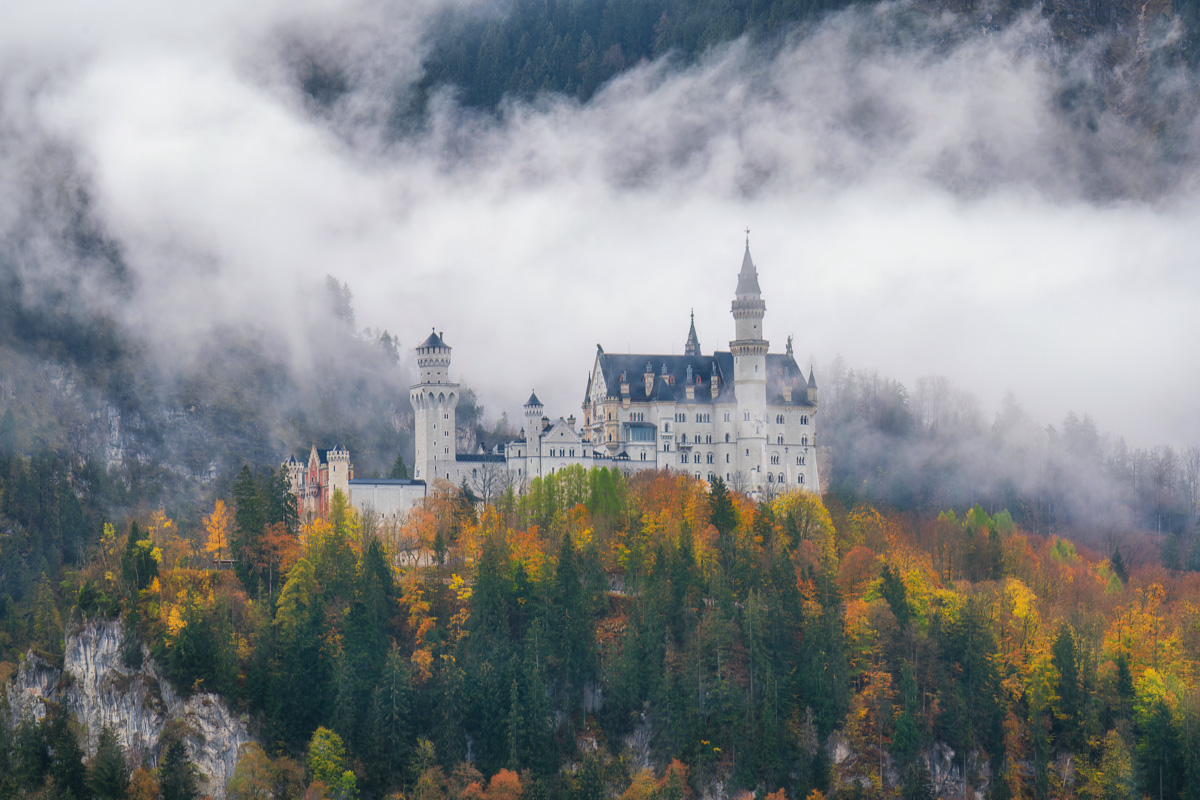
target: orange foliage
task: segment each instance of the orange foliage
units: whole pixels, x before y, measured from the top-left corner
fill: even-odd
[[[493,776],[489,783],[486,794],[486,800],[519,800],[523,791],[517,773],[507,769],[502,769]]]

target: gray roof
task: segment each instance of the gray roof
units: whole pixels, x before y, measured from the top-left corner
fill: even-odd
[[[621,373],[626,375],[631,402],[665,401],[664,385],[676,402],[706,404],[735,402],[733,355],[727,351],[705,356],[602,353],[597,356],[609,398],[620,399]],[[790,383],[793,391],[791,405],[807,406],[806,379],[793,357],[783,354],[770,354],[766,356],[767,384],[767,403],[774,405],[784,405],[783,388]],[[666,367],[665,374],[656,372],[650,395],[646,393],[644,375],[647,362]],[[686,400],[688,366],[692,368],[692,382],[695,387],[694,400]],[[719,380],[718,395],[714,402],[712,395],[712,381],[715,373]]]
[[[810,366],[810,372],[807,384],[807,387],[810,388],[816,389],[817,385],[815,379],[815,374],[812,368]]]
[[[531,394],[524,407],[535,406],[539,406],[539,407],[543,405],[537,397],[535,392],[531,392]]]
[[[352,486],[380,485],[397,486],[424,486],[426,481],[418,479],[352,479],[347,482]]]
[[[504,463],[507,457],[503,454],[485,453],[480,454],[456,454],[455,459],[457,463]]]
[[[422,344],[418,345],[418,349],[423,348],[447,348],[448,346],[435,330],[434,330]]]
[[[749,251],[748,241],[747,243],[742,266],[738,278],[738,282],[736,292],[736,296],[753,295],[761,295],[761,290],[758,281],[757,273]]]

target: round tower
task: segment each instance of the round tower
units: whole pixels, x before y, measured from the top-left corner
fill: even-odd
[[[449,381],[448,372],[451,359],[451,348],[444,341],[440,333],[435,330],[416,350],[420,378],[420,382],[410,388],[410,399],[414,413],[414,478],[430,482],[436,479],[457,480],[457,468],[455,454],[456,407],[459,395],[459,385]]]

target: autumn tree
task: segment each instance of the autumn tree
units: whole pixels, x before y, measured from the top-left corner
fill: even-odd
[[[230,546],[228,537],[229,517],[228,510],[223,500],[217,498],[212,512],[203,518],[203,523],[206,534],[205,551],[212,554],[214,561],[219,561],[223,559],[223,554]]]

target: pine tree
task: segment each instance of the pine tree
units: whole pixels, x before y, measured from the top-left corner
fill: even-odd
[[[392,466],[389,474],[389,478],[395,480],[408,480],[409,474],[402,453],[397,455],[396,459]]]
[[[72,727],[69,713],[63,708],[59,708],[49,720],[49,728],[47,738],[51,751],[51,756],[48,773],[61,797],[68,793],[78,800],[83,800],[88,796],[87,781],[87,771],[83,763],[83,753],[79,745],[76,733]]]
[[[130,772],[115,729],[111,726],[105,724],[99,735],[96,756],[92,759],[88,772],[88,786],[98,800],[121,800],[127,796],[130,780]]]
[[[198,780],[195,767],[188,757],[185,744],[182,739],[176,738],[168,746],[162,762],[159,767],[159,784],[162,800],[195,800],[198,796]]]

